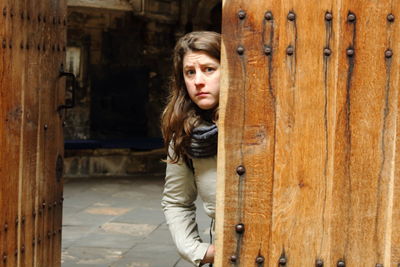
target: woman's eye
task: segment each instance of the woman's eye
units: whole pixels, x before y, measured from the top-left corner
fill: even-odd
[[[215,69],[211,67],[207,67],[206,70],[206,72],[213,72]]]
[[[187,70],[186,73],[186,75],[190,76],[195,74],[195,71],[193,70]]]

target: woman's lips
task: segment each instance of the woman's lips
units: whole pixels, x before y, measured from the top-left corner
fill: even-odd
[[[209,94],[205,92],[199,92],[201,93],[197,93],[196,96],[203,96]]]

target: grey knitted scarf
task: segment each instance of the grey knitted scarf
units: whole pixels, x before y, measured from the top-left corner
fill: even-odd
[[[214,124],[204,126],[200,126],[193,129],[192,134],[189,145],[187,149],[188,155],[193,158],[203,158],[210,157],[216,155],[217,151],[218,135],[218,127]]]

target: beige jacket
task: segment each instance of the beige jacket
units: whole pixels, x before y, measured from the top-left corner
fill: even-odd
[[[210,244],[202,242],[199,236],[196,220],[196,208],[194,203],[198,194],[203,201],[206,214],[211,218],[215,218],[216,184],[216,156],[203,159],[193,159],[194,174],[186,164],[181,163],[175,164],[167,163],[164,192],[163,191],[162,205],[166,219],[168,225],[174,241],[181,256],[196,266],[199,266]]]

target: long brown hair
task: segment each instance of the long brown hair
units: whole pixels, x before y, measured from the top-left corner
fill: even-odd
[[[183,74],[183,58],[187,52],[193,52],[202,51],[206,53],[210,56],[220,61],[221,37],[219,33],[207,31],[199,31],[189,33],[179,39],[174,49],[173,58],[173,72],[170,85],[170,93],[167,104],[162,115],[162,123],[161,128],[169,161],[176,164],[180,159],[187,161],[187,155],[184,149],[188,144],[192,130],[203,120],[208,121],[216,121],[218,116],[218,107],[208,111],[201,110],[197,105],[193,103],[188,94],[185,84]],[[175,154],[169,154],[169,146],[171,146]]]

